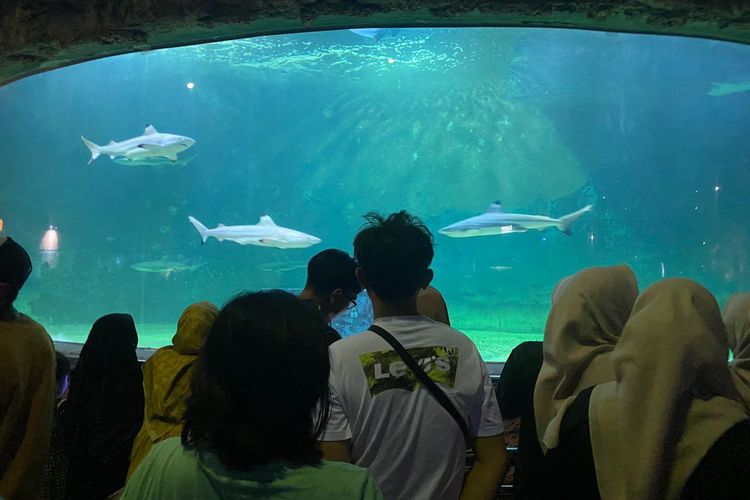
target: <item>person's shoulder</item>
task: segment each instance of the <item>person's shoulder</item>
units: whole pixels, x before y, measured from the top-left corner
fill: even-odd
[[[160,363],[164,358],[173,358],[183,356],[176,351],[173,345],[167,345],[169,346],[164,346],[158,349],[144,362],[144,366],[148,366]]]
[[[151,466],[164,467],[169,467],[183,465],[186,463],[197,463],[196,453],[191,450],[186,449],[183,445],[180,437],[172,437],[154,444],[143,463],[148,462]]]
[[[147,498],[162,498],[167,499],[184,498],[191,493],[195,494],[202,485],[199,466],[195,453],[184,448],[179,437],[173,437],[155,444],[138,467],[128,482],[121,498],[125,500]]]
[[[524,341],[512,349],[511,353],[515,352],[522,353],[530,353],[541,352],[543,348],[543,341]]]
[[[182,443],[181,436],[166,439],[155,444],[151,449],[141,465],[147,464],[151,467],[178,474],[185,469],[198,469],[198,460],[197,453],[193,450],[185,448]]]
[[[476,350],[476,346],[473,340],[467,335],[461,331],[437,321],[431,320],[431,322],[428,328],[431,334],[444,339],[453,343],[461,345],[462,344],[470,347]]]
[[[54,347],[51,339],[45,328],[40,324],[27,315],[23,314],[19,314],[17,318],[4,324],[6,331],[17,333],[18,337],[23,338],[24,343],[27,347],[33,345],[37,350],[45,353],[54,355]]]
[[[534,365],[543,363],[543,341],[525,341],[513,348],[506,362],[506,366],[513,365],[518,363],[526,365],[525,364],[533,363]]]
[[[169,455],[182,454],[186,452],[184,448],[180,437],[171,437],[154,444],[150,453],[154,453],[156,455]]]
[[[320,475],[333,485],[340,485],[345,483],[352,484],[360,484],[368,481],[371,475],[368,469],[349,463],[323,460],[320,466],[316,467]]]
[[[352,474],[367,475],[369,471],[365,468],[348,462],[322,460],[319,468],[327,473],[336,474]]]
[[[345,355],[348,353],[368,347],[372,343],[373,339],[378,338],[376,334],[368,330],[367,330],[342,338],[331,344],[329,347],[330,352],[332,356]]]
[[[315,465],[287,466],[285,474],[273,488],[280,490],[297,490],[301,493],[305,492],[304,498],[315,500],[361,499],[359,500],[381,499],[382,496],[369,471],[365,468],[348,463],[324,460]]]
[[[17,319],[15,321],[20,326],[28,333],[25,334],[32,334],[45,339],[49,340],[49,335],[45,328],[41,324],[37,322],[29,316],[25,314],[19,314]]]

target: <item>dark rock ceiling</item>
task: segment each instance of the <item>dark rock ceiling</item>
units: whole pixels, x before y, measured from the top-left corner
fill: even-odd
[[[609,1],[531,0],[527,1],[495,0],[454,1],[440,0],[367,0],[353,1],[305,0],[0,0],[0,85],[35,73],[85,60],[128,52],[236,38],[260,34],[363,26],[458,26],[462,25],[559,27],[696,36],[750,43],[750,0],[641,0]]]

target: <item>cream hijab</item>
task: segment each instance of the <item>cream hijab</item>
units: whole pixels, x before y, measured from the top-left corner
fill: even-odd
[[[636,277],[627,265],[595,267],[585,269],[561,281],[553,291],[551,308],[544,333],[544,361],[534,389],[534,407],[537,435],[543,451],[557,447],[560,425],[565,411],[581,390],[598,384],[614,380],[614,371],[611,358],[611,353],[620,336],[638,294]]]
[[[731,296],[724,309],[723,318],[728,334],[729,346],[735,356],[729,366],[735,386],[745,402],[746,407],[750,408],[750,293],[739,293]]]
[[[711,293],[693,281],[675,278],[661,281],[647,289],[637,301],[612,357],[616,375],[615,381],[597,386],[593,391],[589,409],[590,431],[599,489],[603,500],[624,499],[642,500],[678,498],[686,482],[706,453],[721,435],[747,417],[732,382],[727,363],[728,344],[718,305]]]

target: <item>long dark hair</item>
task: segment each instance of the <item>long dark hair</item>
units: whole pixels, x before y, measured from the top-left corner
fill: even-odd
[[[249,470],[255,466],[282,461],[300,464],[319,464],[322,457],[317,440],[325,425],[329,411],[329,395],[328,380],[330,366],[325,335],[327,326],[319,314],[289,293],[279,290],[241,294],[226,304],[220,312],[199,355],[192,378],[192,395],[188,398],[182,440],[186,447],[214,453],[225,467],[237,470]]]

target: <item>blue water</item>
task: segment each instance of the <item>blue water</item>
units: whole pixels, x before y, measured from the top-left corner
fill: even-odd
[[[503,360],[518,341],[541,337],[552,288],[559,279],[585,266],[623,262],[632,265],[643,288],[663,276],[686,276],[702,282],[722,301],[732,292],[750,288],[750,229],[746,218],[750,181],[750,47],[708,40],[545,29],[401,29],[377,41],[345,31],[276,36],[126,55],[59,69],[0,88],[0,216],[8,233],[34,252],[36,269],[19,300],[19,307],[44,324],[55,338],[82,342],[92,321],[109,311],[131,312],[139,323],[141,345],[155,347],[169,343],[180,311],[192,301],[209,300],[221,304],[239,290],[278,287],[293,289],[304,285],[306,260],[320,250],[336,246],[347,251],[366,211],[411,210],[436,231],[435,284],[446,296],[454,325],[474,338],[486,360]],[[572,237],[552,230],[453,240],[437,233],[438,228],[483,212],[498,198],[509,211],[558,217],[593,202],[595,209],[575,223]],[[197,142],[176,161],[122,164],[103,156],[91,164],[80,134],[101,145],[141,135],[147,122],[164,132],[189,136]],[[303,249],[264,248],[211,239],[204,245],[186,217],[191,214],[209,226],[255,223],[266,213],[280,225],[322,237],[322,244]],[[61,240],[51,268],[37,249],[48,226],[56,227]],[[130,266],[159,260],[183,266],[178,272],[146,273]],[[369,321],[365,305],[342,326],[346,333]]]

